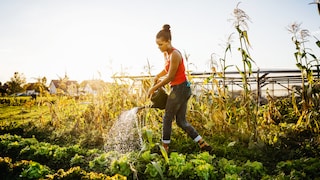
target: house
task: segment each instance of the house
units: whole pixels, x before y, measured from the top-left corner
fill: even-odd
[[[60,80],[53,80],[50,82],[49,89],[50,94],[68,95],[73,96],[77,96],[79,91],[78,92],[78,88],[79,86],[77,81],[67,80],[64,79]]]
[[[102,92],[105,92],[107,88],[107,83],[106,83],[102,80],[86,80],[82,82],[80,86],[81,87],[80,89],[81,93],[86,94],[96,95]]]
[[[28,96],[33,95],[39,95],[39,83],[27,83],[24,87],[26,91],[25,90],[25,94]]]

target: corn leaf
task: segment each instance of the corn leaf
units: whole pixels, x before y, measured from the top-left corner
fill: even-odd
[[[167,152],[163,146],[159,144],[159,146],[161,153],[162,154],[164,158],[166,163],[169,163],[168,153]]]
[[[248,45],[251,47],[248,37],[248,35],[247,31],[243,31],[242,33]]]

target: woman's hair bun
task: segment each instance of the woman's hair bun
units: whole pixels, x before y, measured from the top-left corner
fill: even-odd
[[[163,40],[167,41],[171,40],[171,36],[170,25],[166,24],[164,24],[162,28],[162,30],[161,30],[157,33],[156,38],[163,38]]]
[[[170,31],[170,25],[168,24],[164,24],[162,28],[164,31]]]

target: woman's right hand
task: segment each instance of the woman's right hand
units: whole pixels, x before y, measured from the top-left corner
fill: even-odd
[[[155,76],[154,79],[154,85],[160,82],[160,80],[159,76]]]

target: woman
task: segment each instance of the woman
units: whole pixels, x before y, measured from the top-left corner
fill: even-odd
[[[189,124],[186,120],[186,116],[187,104],[188,100],[191,95],[190,83],[187,80],[183,58],[180,52],[173,47],[171,43],[171,33],[169,24],[164,24],[162,31],[161,29],[156,36],[156,42],[161,52],[163,52],[165,59],[165,67],[160,73],[155,76],[154,81],[154,86],[150,89],[148,93],[148,97],[151,97],[154,92],[159,88],[169,83],[171,87],[171,91],[168,97],[166,105],[165,112],[163,119],[163,125],[162,140],[163,146],[166,150],[168,152],[172,127],[172,122],[175,116],[177,125],[185,131],[193,140],[199,144],[201,150],[206,151],[211,151],[212,149],[202,138],[194,128],[193,126]],[[160,81],[159,79],[164,76],[166,76]]]

